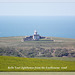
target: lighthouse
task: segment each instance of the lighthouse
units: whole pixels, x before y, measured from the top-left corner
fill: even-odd
[[[37,31],[35,29],[34,34],[35,35],[37,35]]]
[[[40,38],[39,33],[38,35],[36,30],[34,31],[33,40],[39,40]]]

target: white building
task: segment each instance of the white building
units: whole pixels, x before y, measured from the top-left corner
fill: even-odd
[[[34,31],[33,40],[39,40],[40,38],[39,33],[38,35],[36,30]]]

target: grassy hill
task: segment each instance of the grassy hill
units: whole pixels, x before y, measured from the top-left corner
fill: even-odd
[[[12,47],[16,47],[25,48],[25,46],[34,47],[34,46],[37,47],[41,47],[46,48],[50,47],[48,48],[53,47],[70,47],[68,48],[73,47],[75,46],[75,39],[66,38],[52,37],[47,37],[50,38],[50,39],[48,39],[45,41],[43,41],[43,39],[40,41],[28,41],[22,42],[22,38],[23,40],[24,36],[19,36],[17,37],[0,37],[0,47],[4,47],[5,45],[5,47],[9,46]],[[49,40],[52,39],[53,41],[54,39],[54,42],[50,41],[47,40]]]
[[[20,36],[16,37],[0,37],[0,55],[3,56],[10,56],[25,57],[65,57],[63,56],[68,57],[75,57],[75,39],[66,38],[52,37],[48,37],[48,39],[44,40],[46,39],[42,39],[38,41],[28,41],[22,42],[22,39],[25,37],[23,36]],[[50,39],[53,40],[55,41],[50,41]]]
[[[0,56],[0,71],[9,71],[7,72],[12,71],[75,71],[75,60],[74,62],[75,58],[73,61],[67,61],[63,60],[62,62],[62,60],[58,60],[46,59],[30,58],[16,57],[2,56]]]
[[[46,39],[42,39],[39,41],[28,41],[22,42],[22,40],[24,37],[25,36],[21,37],[23,36],[19,36],[17,37],[0,37],[0,71],[9,71],[7,72],[12,71],[75,71],[75,39],[66,38],[52,37],[47,37],[50,39],[45,40]],[[51,38],[53,40],[55,41],[50,41]]]
[[[36,57],[34,58],[45,59],[57,60],[68,61],[75,61],[75,58],[73,57]]]

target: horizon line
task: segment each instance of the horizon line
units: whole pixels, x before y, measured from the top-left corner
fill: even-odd
[[[20,37],[29,36],[29,35],[25,35],[17,36],[13,35],[15,36],[0,36],[0,38],[5,37]],[[52,37],[63,38],[74,39],[75,39],[75,38],[65,37],[61,37],[57,36],[59,37],[55,36],[43,36],[46,37]],[[30,35],[30,36],[31,36],[32,35]]]
[[[75,2],[0,2],[1,3],[75,3]]]

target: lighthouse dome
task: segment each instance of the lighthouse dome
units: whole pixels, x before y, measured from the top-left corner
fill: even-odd
[[[37,31],[35,29],[34,34],[35,35],[37,35]]]

